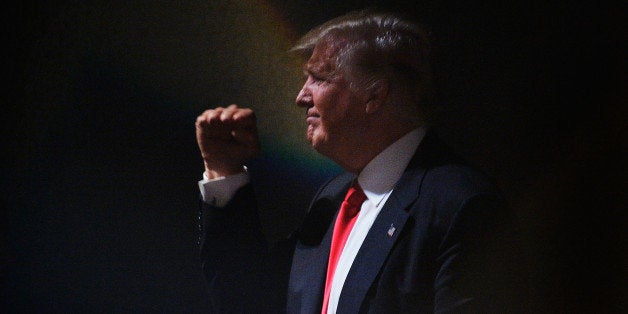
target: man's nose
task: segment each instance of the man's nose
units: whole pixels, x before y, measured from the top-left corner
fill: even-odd
[[[304,84],[302,88],[299,92],[296,98],[296,102],[297,106],[304,107],[308,107],[312,106],[312,99],[311,92],[308,86],[309,80],[304,83]]]

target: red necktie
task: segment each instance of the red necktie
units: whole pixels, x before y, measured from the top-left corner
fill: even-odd
[[[366,197],[362,189],[356,181],[353,186],[349,189],[340,209],[339,213],[335,222],[333,233],[328,265],[326,279],[325,291],[322,310],[323,314],[327,313],[328,306],[332,282],[338,261],[350,233],[357,219],[358,213]]]

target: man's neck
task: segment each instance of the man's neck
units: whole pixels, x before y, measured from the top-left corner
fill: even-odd
[[[404,127],[398,126],[394,128],[383,129],[379,132],[371,132],[374,133],[360,138],[364,139],[357,143],[351,150],[347,152],[346,157],[341,160],[333,160],[347,171],[358,175],[364,168],[370,162],[378,155],[391,145],[419,126],[408,126]]]

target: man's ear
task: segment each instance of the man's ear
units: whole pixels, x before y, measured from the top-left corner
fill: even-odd
[[[379,112],[385,104],[388,97],[389,91],[389,85],[387,81],[383,80],[378,80],[368,89],[369,97],[366,103],[366,113],[371,114]]]

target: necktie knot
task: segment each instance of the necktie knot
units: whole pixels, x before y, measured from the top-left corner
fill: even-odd
[[[348,191],[345,198],[344,202],[348,203],[348,210],[347,214],[352,217],[355,216],[360,209],[361,205],[367,198],[359,184],[356,182]]]

